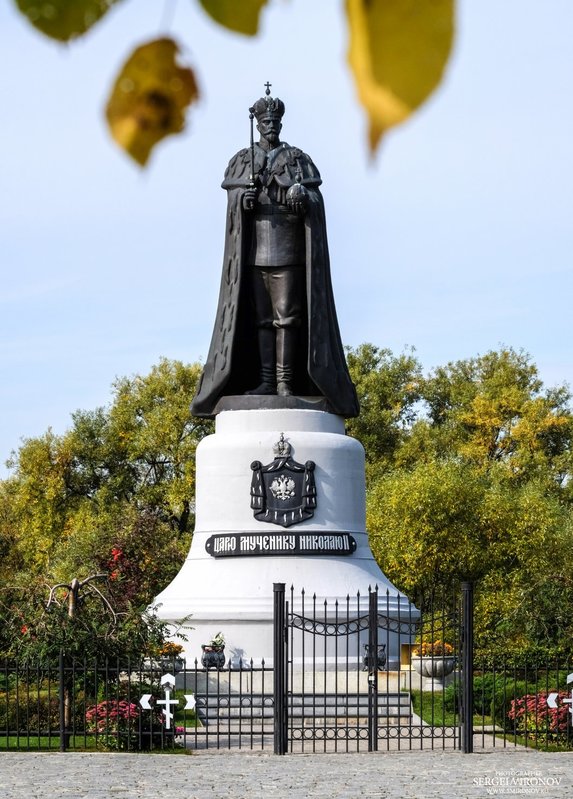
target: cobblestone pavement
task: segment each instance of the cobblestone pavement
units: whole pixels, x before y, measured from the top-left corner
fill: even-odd
[[[78,753],[0,753],[0,799],[133,799],[239,799],[257,797],[268,799],[361,799],[366,796],[381,799],[470,799],[493,796],[573,797],[573,754],[549,753],[512,749],[471,755],[440,751],[345,754],[288,755],[281,757],[265,752],[257,753],[234,751],[194,753],[189,755]]]

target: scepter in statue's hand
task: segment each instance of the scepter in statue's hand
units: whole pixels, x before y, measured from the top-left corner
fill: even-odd
[[[250,211],[254,210],[257,192],[256,191],[255,169],[254,148],[254,134],[253,129],[254,111],[254,107],[249,108],[250,130],[250,170],[249,183],[246,191],[243,197],[243,205],[244,209]]]

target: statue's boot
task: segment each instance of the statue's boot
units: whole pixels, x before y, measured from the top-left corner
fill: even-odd
[[[276,368],[277,394],[280,396],[289,396],[293,394],[293,382],[297,336],[298,332],[296,328],[292,327],[277,328],[276,347]]]
[[[256,388],[246,392],[249,395],[274,395],[277,393],[276,378],[276,334],[274,328],[259,328],[258,333],[258,345],[261,368],[260,372],[261,382]]]

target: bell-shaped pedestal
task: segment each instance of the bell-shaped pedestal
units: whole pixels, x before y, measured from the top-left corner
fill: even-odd
[[[368,613],[368,589],[378,587],[384,613],[395,618],[411,618],[412,605],[384,576],[370,550],[365,525],[365,467],[363,446],[345,433],[344,418],[316,409],[225,410],[216,417],[216,432],[199,443],[196,456],[196,526],[189,554],[175,580],[154,600],[161,618],[175,624],[187,616],[190,627],[184,652],[189,660],[200,659],[202,645],[222,631],[232,666],[241,661],[272,664],[273,642],[273,583],[285,583],[288,593],[294,585],[295,609],[304,588],[306,608],[327,606],[332,614],[337,601],[344,612]],[[316,491],[316,506],[311,517],[285,526],[255,518],[252,503],[254,462],[264,467],[273,464],[281,434],[289,446],[291,459],[302,466],[313,461],[312,474]],[[387,668],[399,668],[398,638],[388,638]],[[270,499],[280,508],[281,488]],[[362,637],[354,649],[361,651]],[[336,654],[329,658],[335,668]],[[358,592],[364,600],[357,604]],[[367,631],[361,633],[367,643]]]

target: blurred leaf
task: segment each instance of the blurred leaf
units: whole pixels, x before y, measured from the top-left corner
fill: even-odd
[[[234,0],[199,0],[202,7],[216,22],[229,29],[247,35],[254,35],[258,32],[259,16],[262,9],[266,4],[268,0],[242,0],[238,2]]]
[[[451,50],[454,25],[454,0],[347,0],[346,6],[350,32],[349,61],[356,81],[359,97],[368,114],[370,125],[369,135],[371,151],[374,151],[383,133],[389,128],[405,120],[431,93],[439,84]]]
[[[116,81],[106,109],[106,114],[113,138],[124,149],[141,165],[145,165],[154,146],[167,135],[180,132],[185,126],[185,109],[200,96],[192,69],[176,65],[176,58],[179,48],[172,39],[164,38],[152,41],[135,49],[123,67]]]
[[[84,34],[101,18],[107,13],[112,6],[121,0],[16,0],[16,5],[29,22],[44,34],[54,39],[65,42]]]

